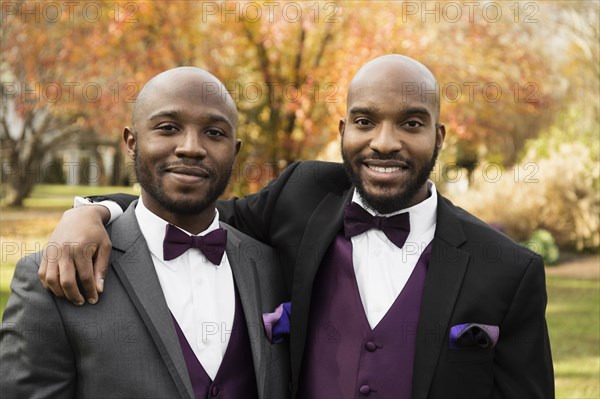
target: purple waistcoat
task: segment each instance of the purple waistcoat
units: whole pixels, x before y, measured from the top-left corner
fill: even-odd
[[[196,399],[218,398],[219,399],[258,398],[258,393],[248,331],[244,314],[241,306],[237,288],[235,288],[235,315],[231,334],[225,355],[213,382],[210,378],[195,355],[177,322],[173,316],[173,320]]]
[[[299,387],[299,398],[411,398],[414,355],[416,347],[416,333],[431,244],[425,249],[404,288],[379,324],[372,330],[365,315],[356,280],[352,260],[352,242],[339,233],[324,257],[316,276],[312,296],[307,339]],[[398,268],[403,266],[399,260]]]

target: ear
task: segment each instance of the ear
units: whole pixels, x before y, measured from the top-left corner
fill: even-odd
[[[130,127],[125,127],[123,133],[123,138],[125,142],[127,149],[128,154],[133,160],[136,144],[136,135],[134,129]]]
[[[236,139],[235,146],[235,156],[237,156],[238,155],[241,148],[241,145],[242,143],[240,139]]]
[[[343,137],[345,130],[346,121],[343,117],[339,122],[338,129],[340,136]]]
[[[436,123],[436,145],[438,148],[438,150],[441,150],[443,146],[444,139],[446,134],[445,127],[443,124],[438,123],[437,125]]]

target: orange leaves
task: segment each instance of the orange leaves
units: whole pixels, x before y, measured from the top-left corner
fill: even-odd
[[[47,5],[45,15],[43,2],[26,2],[29,9],[39,4],[39,13],[24,16],[16,8],[2,27],[3,59],[13,74],[12,81],[26,84],[30,89],[36,83],[43,83],[37,104],[62,115],[66,112],[83,116],[98,134],[119,136],[123,125],[128,123],[131,104],[144,82],[163,70],[183,65],[204,66],[225,82],[238,102],[241,118],[239,134],[249,145],[244,146],[239,160],[281,163],[315,157],[328,143],[337,139],[337,121],[345,114],[345,94],[350,80],[359,67],[373,58],[386,53],[402,53],[425,63],[438,77],[442,94],[442,122],[446,123],[449,135],[469,142],[467,148],[485,147],[487,151],[505,152],[504,137],[510,137],[515,146],[511,153],[501,153],[507,162],[514,160],[524,140],[535,135],[550,123],[564,93],[559,76],[561,57],[550,50],[558,42],[563,49],[572,47],[555,38],[552,24],[564,5],[547,2],[528,2],[529,6],[512,2],[376,2],[354,1],[350,2],[134,1],[111,1],[79,2],[69,14],[64,7],[58,19],[54,20]],[[579,64],[574,61],[562,69],[582,88],[587,80],[577,75]],[[45,88],[49,82],[57,83],[62,90],[61,101],[47,101],[58,97],[56,87]]]

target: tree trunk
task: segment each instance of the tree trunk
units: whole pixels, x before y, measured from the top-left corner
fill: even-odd
[[[15,170],[15,173],[8,176],[7,179],[6,205],[10,207],[22,207],[25,198],[26,198],[32,193],[35,181],[36,183],[35,174],[28,174],[27,171]]]
[[[9,157],[11,161],[10,164],[5,164],[6,194],[6,205],[10,207],[22,207],[24,201],[31,193],[35,184],[43,180],[43,175],[45,171],[40,161],[43,157],[45,150],[39,146],[37,142],[28,142],[29,147],[28,150],[24,150],[22,145],[18,148],[13,148]]]

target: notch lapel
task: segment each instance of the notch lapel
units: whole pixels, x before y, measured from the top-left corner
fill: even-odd
[[[342,227],[345,204],[351,199],[352,190],[348,190],[341,195],[330,193],[320,202],[308,220],[299,249],[295,265],[295,271],[292,292],[292,308],[290,344],[291,355],[292,383],[295,390],[298,388],[300,370],[305,344],[312,291],[314,279],[322,259],[335,237]]]
[[[113,244],[113,254],[112,266],[139,313],[171,375],[180,393],[182,398],[194,398],[193,390],[179,341],[174,328],[173,321],[161,288],[148,247],[140,230],[134,211],[137,200],[130,206],[124,214],[113,223],[111,237]],[[124,252],[120,257],[115,250]]]
[[[462,227],[451,205],[439,195],[438,200],[436,232],[433,241],[432,253],[430,259],[425,284],[419,319],[418,332],[413,374],[413,399],[423,399],[427,397],[444,342],[448,338],[447,333],[451,316],[460,290],[469,259],[469,254],[459,248],[466,240]]]
[[[264,392],[265,386],[265,380],[267,372],[264,357],[266,340],[263,338],[262,323],[257,324],[258,320],[262,320],[260,297],[257,296],[260,291],[258,278],[251,247],[245,248],[242,241],[228,226],[222,222],[220,226],[228,230],[226,249],[227,257],[231,267],[234,279],[234,283],[237,289],[242,308],[245,318],[249,336],[252,355],[257,381],[257,385],[259,393]]]

